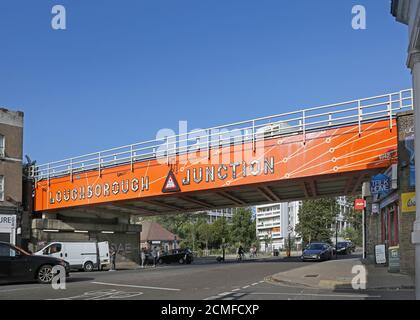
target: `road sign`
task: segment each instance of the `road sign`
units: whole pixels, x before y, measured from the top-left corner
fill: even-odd
[[[364,210],[366,207],[366,201],[363,199],[356,199],[354,205],[355,210]]]
[[[178,183],[174,174],[171,169],[169,172],[164,184],[162,191],[164,193],[175,192],[179,192],[180,190],[179,184]]]

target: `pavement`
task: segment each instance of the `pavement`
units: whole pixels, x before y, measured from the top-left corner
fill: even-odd
[[[292,280],[297,279],[296,274],[321,274],[318,283],[322,280],[328,280],[325,276],[328,273],[336,273],[336,278],[330,276],[329,280],[337,281],[338,275],[343,273],[339,271],[340,266],[347,269],[357,261],[357,257],[342,258],[340,263],[336,264],[332,261],[319,263],[303,263],[297,257],[289,258],[273,257],[269,259],[247,260],[241,262],[231,261],[224,263],[217,263],[182,265],[175,264],[141,269],[119,270],[112,272],[105,271],[99,272],[72,272],[64,290],[56,290],[49,285],[42,285],[34,283],[9,284],[0,286],[0,300],[137,300],[203,300],[212,301],[225,300],[229,301],[258,300],[374,300],[390,299],[409,300],[414,299],[414,290],[398,290],[378,289],[356,290],[346,287],[324,285],[311,287],[304,285],[290,285],[269,280],[279,274],[296,275]]]
[[[349,258],[341,257],[337,260],[331,260],[320,263],[312,264],[278,273],[267,278],[267,281],[287,286],[293,286],[320,289],[353,289],[353,282],[369,290],[387,290],[414,289],[414,279],[410,276],[397,273],[389,273],[386,267],[364,264],[359,256],[354,256]]]

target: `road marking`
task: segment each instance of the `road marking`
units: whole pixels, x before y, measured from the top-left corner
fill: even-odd
[[[241,290],[239,289],[236,289],[232,290],[232,292],[236,292]]]
[[[243,289],[246,289],[250,287],[250,285],[246,285],[248,286],[244,286]]]
[[[31,289],[41,289],[46,287],[44,286],[45,287],[38,286],[36,287],[28,287],[20,288],[10,289],[4,290],[0,290],[0,293],[6,292],[10,292],[19,291]]]
[[[181,291],[180,289],[168,288],[159,287],[143,286],[132,285],[118,284],[109,283],[99,282],[92,282],[90,283],[95,284],[109,286],[124,287],[133,288],[150,289],[154,290],[173,291]]]
[[[260,283],[253,283],[252,286],[255,286],[259,284]]]
[[[261,284],[266,282],[264,280],[259,282]]]
[[[231,294],[231,292],[226,292],[218,294],[218,296],[225,296]]]
[[[382,296],[359,295],[355,295],[331,294],[313,294],[307,293],[309,294],[299,293],[283,293],[285,292],[279,293],[274,293],[254,292],[248,294],[253,295],[273,295],[300,296],[308,296],[327,297],[331,297],[350,298],[381,298]]]
[[[217,296],[213,296],[205,299],[203,300],[214,300],[220,298]]]

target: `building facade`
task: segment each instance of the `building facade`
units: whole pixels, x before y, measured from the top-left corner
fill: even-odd
[[[420,119],[419,115],[420,101],[420,0],[392,0],[391,11],[396,20],[408,26],[408,39],[409,43],[407,51],[407,67],[411,70],[412,74],[414,101],[414,110],[415,110],[413,135],[415,141],[420,141]],[[399,226],[403,230],[412,235],[404,235],[404,239],[400,239],[402,244],[404,242],[413,249],[407,252],[408,256],[412,255],[414,259],[408,258],[413,261],[413,269],[418,271],[420,263],[420,207],[413,210],[411,205],[411,218],[406,218],[408,223],[411,221],[413,225],[404,230],[404,226]],[[420,299],[420,272],[415,272],[416,299]],[[415,176],[414,181],[415,188],[419,185],[420,166],[414,167]],[[413,153],[413,157],[420,158],[420,149],[416,148]],[[409,209],[406,202],[407,198],[413,198],[412,194],[404,197],[404,209]],[[414,198],[416,203],[420,203],[420,193],[415,193]],[[405,259],[403,255],[400,260],[404,263]]]
[[[228,208],[226,209],[219,209],[208,211],[207,210],[208,223],[210,223],[211,224],[220,219],[225,219],[226,223],[231,223],[233,218],[234,210],[236,209],[232,208]]]
[[[17,111],[11,111],[0,107],[0,241],[3,241],[15,244],[20,242],[22,231],[21,225],[22,221],[22,180],[23,132],[24,113]]]
[[[286,248],[289,237],[293,240],[294,244],[298,246],[301,244],[301,238],[295,233],[295,228],[299,221],[298,213],[302,203],[300,202],[288,202],[284,203],[278,203],[267,205],[256,206],[256,230],[257,238],[260,242],[260,246],[259,250],[262,252],[271,252],[275,250],[283,250]]]

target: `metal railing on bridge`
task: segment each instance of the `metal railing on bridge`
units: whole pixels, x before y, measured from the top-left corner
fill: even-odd
[[[353,125],[357,124],[361,133],[363,123],[389,119],[389,125],[392,130],[393,120],[398,112],[413,110],[413,92],[411,88],[397,92],[372,97],[333,104],[270,116],[199,130],[193,132],[171,136],[161,139],[156,139],[102,151],[36,166],[31,167],[31,176],[37,181],[62,176],[69,176],[73,180],[73,176],[87,171],[97,170],[101,174],[101,169],[124,164],[130,164],[133,170],[134,163],[147,160],[160,159],[170,164],[174,156],[192,152],[206,150],[209,157],[211,156],[211,149],[232,144],[252,142],[254,149],[257,141],[278,136],[302,135],[303,142],[306,142],[306,134],[314,131],[348,125]]]

